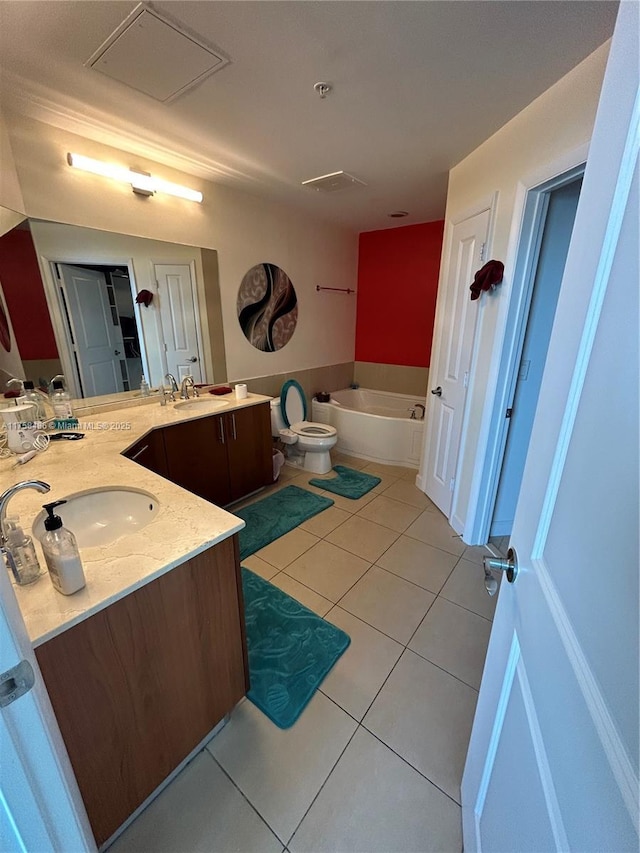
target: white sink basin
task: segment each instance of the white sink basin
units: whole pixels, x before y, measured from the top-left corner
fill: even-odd
[[[199,410],[214,411],[225,407],[229,405],[229,401],[215,399],[211,397],[198,397],[187,400],[176,402],[173,408],[179,411],[194,411]]]
[[[80,548],[106,545],[128,534],[136,532],[151,522],[160,510],[157,498],[149,492],[124,486],[113,486],[79,492],[66,496],[67,503],[56,508],[54,512],[62,518],[64,526],[73,532]],[[45,534],[44,521],[47,512],[43,511],[35,519],[32,529],[35,536],[39,539]]]

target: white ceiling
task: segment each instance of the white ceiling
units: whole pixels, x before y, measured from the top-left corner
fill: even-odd
[[[163,104],[83,65],[137,4],[131,1],[0,0],[0,65],[4,106],[122,149],[189,172],[261,193],[360,231],[433,220],[443,217],[448,170],[612,35],[617,2],[563,0],[493,0],[489,2],[373,0],[304,1],[176,0],[152,5],[228,56],[231,63],[170,104]],[[300,184],[304,180],[345,169],[368,185],[325,195]],[[332,83],[333,92],[322,101],[312,88],[318,80]],[[389,219],[387,214],[398,209],[410,211],[405,219]]]

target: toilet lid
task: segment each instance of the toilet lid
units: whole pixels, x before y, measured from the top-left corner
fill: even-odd
[[[298,435],[320,438],[324,437],[325,438],[333,436],[337,434],[335,427],[326,424],[314,422],[308,422],[296,422],[291,425],[291,430]]]
[[[300,384],[296,380],[292,379],[283,384],[280,395],[282,416],[286,426],[289,427],[294,423],[306,421],[307,411],[306,400],[304,392]]]

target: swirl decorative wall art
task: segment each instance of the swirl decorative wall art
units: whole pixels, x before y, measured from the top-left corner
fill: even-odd
[[[287,274],[278,266],[268,263],[262,263],[254,266],[244,275],[238,292],[237,307],[239,323],[246,338],[256,348],[265,352],[274,352],[285,346],[291,338],[296,326],[298,313],[296,292]]]

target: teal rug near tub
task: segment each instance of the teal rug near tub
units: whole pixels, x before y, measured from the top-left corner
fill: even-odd
[[[243,567],[242,578],[250,679],[250,688],[247,697],[280,728],[287,729],[295,723],[322,681],[351,642],[346,633],[320,617],[272,584]]]
[[[309,479],[309,484],[351,499],[358,499],[367,493],[381,482],[381,478],[371,475],[338,464],[332,469],[339,475],[331,479]]]
[[[255,503],[233,512],[246,522],[246,527],[239,534],[241,560],[259,550],[271,542],[292,530],[304,521],[310,518],[332,505],[334,501],[301,488],[292,485],[286,487]]]

